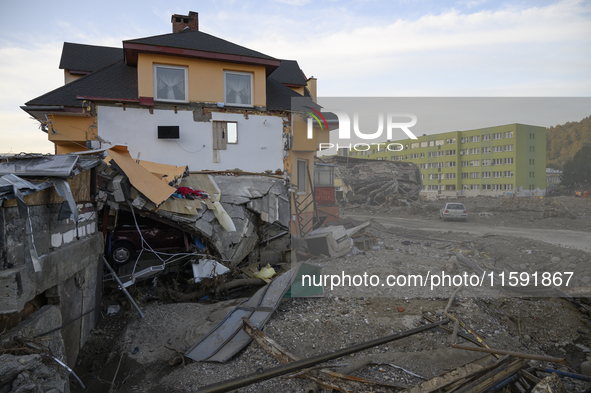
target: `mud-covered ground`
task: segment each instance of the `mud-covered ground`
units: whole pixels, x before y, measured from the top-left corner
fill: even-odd
[[[142,320],[118,292],[111,292],[104,300],[104,317],[81,352],[77,369],[89,389],[72,391],[102,392],[111,389],[116,392],[185,392],[198,391],[198,387],[276,367],[278,362],[254,342],[227,363],[194,363],[180,356],[244,298],[221,301],[209,298],[193,303],[173,303],[162,288],[172,281],[159,278],[151,290],[138,288],[134,295],[139,300],[146,318]],[[525,273],[531,278],[535,272],[573,272],[569,288],[560,284],[562,292],[583,291],[591,281],[591,253],[523,238],[493,235],[387,228],[374,221],[365,233],[374,240],[373,248],[339,258],[317,258],[309,262],[323,266],[323,274],[376,275],[382,280],[389,275],[434,274],[462,275],[473,271],[462,259],[483,270],[497,274],[514,272]],[[406,330],[429,323],[424,316],[439,321],[455,286],[425,287],[339,286],[331,289],[329,284],[322,298],[285,298],[262,331],[297,357],[306,358]],[[460,291],[450,309],[486,340],[493,348],[566,358],[567,365],[543,364],[564,371],[581,373],[580,365],[591,353],[591,322],[586,299],[548,298],[546,293],[528,288],[530,292],[516,292],[486,285]],[[350,374],[368,379],[411,386],[486,355],[482,353],[450,348],[451,333],[440,329],[435,329],[331,361],[333,371],[341,372],[366,359],[370,364]],[[527,202],[486,198],[466,198],[461,200],[470,212],[493,211],[494,217],[482,225],[529,226],[551,229],[568,225],[578,231],[590,230],[590,200],[570,198],[547,198],[562,201],[570,213],[543,218],[546,200]],[[310,381],[297,377],[283,376],[236,390],[242,392],[305,392]],[[367,215],[397,214],[436,220],[440,202],[424,202],[414,212],[407,208],[359,207]],[[584,392],[591,384],[564,378],[563,382],[569,392]],[[107,305],[121,305],[121,312],[106,316]]]

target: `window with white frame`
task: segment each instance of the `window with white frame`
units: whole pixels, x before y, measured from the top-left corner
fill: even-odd
[[[417,142],[415,143],[411,143],[410,147],[412,148],[410,149],[415,148],[419,148],[419,143]]]
[[[503,161],[503,159],[492,159],[492,165],[502,165]]]
[[[504,134],[504,138],[513,138],[513,132],[505,132]]]
[[[154,86],[154,98],[156,101],[175,102],[188,102],[187,67],[161,65],[153,64]]]
[[[470,179],[478,179],[480,175],[480,172],[471,172],[470,175]]]
[[[489,134],[485,134],[487,135],[482,135],[482,141],[487,141],[491,140],[491,135]]]
[[[502,133],[494,133],[493,135],[492,133],[493,139],[493,140],[497,140],[502,139]]]
[[[420,157],[421,159],[425,158],[425,153],[420,153]]]
[[[482,172],[482,178],[491,178],[491,172]]]
[[[461,139],[461,143],[467,143],[469,140],[469,138],[467,137],[462,137]]]
[[[224,71],[224,80],[225,104],[236,106],[253,106],[253,75],[250,73]]]
[[[471,137],[470,138],[470,142],[479,142],[479,138],[481,137],[477,136],[473,136]]]
[[[462,179],[468,179],[469,177],[469,173],[462,173],[461,176]]]
[[[448,161],[450,162],[446,162],[446,167],[456,167],[456,162],[454,161]]]
[[[492,172],[493,178],[501,178],[503,174],[503,172],[501,171],[494,171],[496,172]]]
[[[478,166],[480,165],[480,161],[478,160],[472,160],[470,161],[469,162],[469,166]]]
[[[492,150],[491,147],[482,147],[482,151],[481,149],[482,154],[491,153]]]
[[[470,153],[471,154],[479,154],[479,148],[473,148],[469,149]]]
[[[470,185],[470,190],[479,190],[479,185],[477,184],[474,184]]]
[[[424,141],[425,142],[420,142],[420,147],[426,147],[428,146],[428,142]]]
[[[492,187],[491,186],[493,185],[489,184],[483,184],[482,186],[482,190],[491,190]]]
[[[446,155],[448,156],[452,156],[456,154],[456,150],[454,149],[450,149],[452,150],[446,150]]]
[[[506,165],[513,164],[513,162],[514,162],[512,157],[510,158],[505,158],[504,160],[504,164]]]
[[[482,160],[481,161],[481,165],[484,166],[490,166],[491,164],[491,159],[484,159]]]
[[[493,153],[502,152],[503,150],[503,146],[493,146]]]
[[[504,151],[513,151],[513,145],[511,144],[509,145],[504,145]]]
[[[513,177],[513,171],[504,171],[504,177]]]
[[[444,144],[444,140],[436,140],[435,143],[436,146],[442,145]]]
[[[469,166],[469,161],[461,161],[461,165],[462,167],[466,167]]]
[[[447,173],[445,175],[447,180],[448,179],[454,179],[456,178],[456,174],[454,173]]]
[[[446,139],[446,144],[455,144],[456,142],[456,138],[450,138]]]

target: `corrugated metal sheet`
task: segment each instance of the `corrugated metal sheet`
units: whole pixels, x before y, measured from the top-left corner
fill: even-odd
[[[256,326],[261,329],[271,316],[290,286],[293,271],[300,269],[298,265],[262,288],[251,298],[230,312],[222,321],[186,352],[186,356],[196,361],[226,362],[250,343],[252,339],[242,328],[243,324],[242,318],[246,317]]]

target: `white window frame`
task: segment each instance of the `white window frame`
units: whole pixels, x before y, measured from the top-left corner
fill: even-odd
[[[153,86],[154,100],[160,102],[189,103],[188,90],[188,67],[184,66],[177,66],[161,64],[153,64]],[[169,69],[179,69],[184,71],[184,88],[185,100],[175,100],[159,98],[157,97],[158,87],[157,70],[158,68]]]
[[[223,82],[223,86],[224,104],[228,106],[245,107],[254,107],[254,92],[253,73],[227,70],[224,70]],[[243,104],[231,103],[226,101],[226,77],[228,74],[239,75],[244,75],[249,76],[250,80],[250,104]]]

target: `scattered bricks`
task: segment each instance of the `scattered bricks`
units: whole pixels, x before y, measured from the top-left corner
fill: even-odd
[[[397,306],[398,312],[404,312],[405,310],[405,308],[400,306],[398,308]]]
[[[479,218],[493,218],[494,216],[495,215],[491,212],[481,212],[479,213],[478,214]]]

